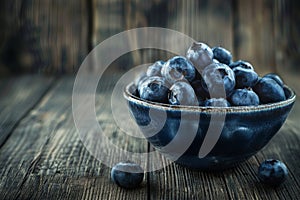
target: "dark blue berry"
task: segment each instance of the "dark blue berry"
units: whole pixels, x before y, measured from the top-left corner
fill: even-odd
[[[156,61],[154,64],[149,66],[146,73],[148,77],[149,76],[161,76],[161,71],[162,67],[165,62],[163,61]]]
[[[266,75],[262,77],[267,77],[272,79],[275,80],[282,88],[284,86],[284,82],[282,80],[279,76],[280,75],[278,75],[274,73],[268,73],[270,74],[266,74]]]
[[[199,105],[196,95],[193,88],[192,87],[189,83],[182,81],[178,81],[171,86],[169,96],[169,103],[173,105],[188,105],[195,106]]]
[[[259,105],[259,98],[256,93],[251,90],[245,89],[237,89],[233,91],[233,92],[229,98],[231,105],[240,106],[255,106]]]
[[[126,162],[121,162],[117,164],[112,168],[111,173],[111,179],[119,186],[127,189],[131,189],[135,188],[139,186],[143,180],[144,176],[144,172],[142,168],[137,164],[128,161]]]
[[[172,84],[177,81],[180,80],[186,80],[190,82],[195,78],[196,74],[195,68],[194,67],[185,57],[179,56],[175,56],[167,61],[163,66],[161,70],[161,74],[165,77],[167,81]]]
[[[234,62],[233,62],[229,64],[229,66],[232,70],[233,69],[236,67],[241,67],[245,69],[249,69],[254,70],[253,66],[248,62],[247,61],[239,60]]]
[[[209,93],[210,97],[214,98],[217,97],[224,97],[224,89],[226,94],[228,97],[233,90],[235,86],[235,78],[234,73],[231,68],[229,68],[226,64],[220,63],[215,63],[208,66],[203,70],[202,75],[203,79],[202,84],[205,90]]]
[[[277,82],[272,79],[267,77],[264,77],[260,79],[259,80],[253,88],[254,92],[259,96],[260,102],[264,104],[268,103],[272,103],[282,101],[286,99],[285,94],[283,89]]]
[[[213,63],[220,63],[217,59],[213,59]]]
[[[194,65],[196,69],[200,72],[207,66],[213,62],[213,54],[212,50],[207,44],[199,42],[194,42],[189,48],[187,51],[186,56],[190,62]]]
[[[274,159],[268,159],[261,163],[258,169],[258,177],[262,183],[269,184],[267,185],[273,186],[277,186],[284,182],[288,174],[288,170],[285,164],[282,162],[278,160]]]
[[[230,103],[225,99],[223,98],[210,98],[212,99],[208,99],[204,101],[204,106],[209,107],[230,107]]]
[[[232,61],[232,54],[226,49],[222,47],[214,47],[213,49],[212,47],[213,54],[213,58],[218,60],[218,61],[227,65],[229,65]]]
[[[209,96],[209,95],[207,91],[203,88],[202,83],[202,78],[198,79],[195,79],[191,84],[191,85],[193,88],[198,99],[198,101],[203,100],[210,97]]]
[[[258,75],[254,70],[241,67],[236,67],[232,69],[235,75],[236,87],[237,88],[253,87],[256,83],[258,80]]]
[[[138,90],[140,98],[146,100],[158,102],[165,103],[168,101],[168,96],[169,86],[165,78],[157,76],[152,76],[154,77],[148,77],[142,81],[138,87]]]

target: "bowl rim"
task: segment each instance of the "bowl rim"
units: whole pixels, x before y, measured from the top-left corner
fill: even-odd
[[[123,91],[123,95],[127,101],[152,108],[160,109],[168,111],[183,111],[190,112],[213,113],[242,113],[253,112],[266,111],[272,109],[280,108],[286,106],[287,106],[295,102],[296,98],[296,94],[294,90],[292,90],[289,86],[285,85],[284,84],[284,88],[288,90],[290,93],[290,97],[287,99],[283,101],[272,103],[265,104],[261,104],[257,106],[234,106],[226,107],[200,106],[178,105],[172,105],[164,103],[155,102],[141,99],[130,92],[131,87],[136,87],[134,83],[133,82],[127,85],[126,85]]]

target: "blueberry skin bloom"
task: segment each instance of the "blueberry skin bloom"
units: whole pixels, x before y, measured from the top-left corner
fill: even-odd
[[[144,176],[144,172],[142,168],[137,164],[128,161],[126,162],[121,162],[117,164],[112,168],[111,173],[111,179],[119,186],[123,188],[130,189],[136,188],[140,185],[143,180]]]
[[[192,82],[196,75],[196,72],[194,67],[185,57],[179,56],[175,56],[167,61],[163,66],[161,70],[161,74],[165,77],[167,81],[171,84],[179,80],[186,80],[190,82]]]
[[[232,105],[239,106],[255,106],[259,105],[259,98],[257,94],[251,90],[245,89],[237,89],[233,91],[233,92],[229,98],[229,100]]]
[[[194,65],[199,72],[200,72],[207,66],[213,62],[213,52],[212,50],[207,44],[199,42],[194,42],[189,48],[187,51],[186,56],[189,61]]]
[[[258,80],[258,75],[254,70],[241,67],[236,67],[232,69],[235,75],[236,87],[237,88],[253,87],[256,83]]]
[[[277,186],[284,182],[285,181],[288,174],[288,170],[285,164],[282,162],[278,160],[274,159],[268,159],[263,162],[260,165],[258,169],[258,177],[262,183],[269,184],[267,185],[273,186]]]
[[[267,77],[272,79],[275,80],[282,88],[284,86],[284,82],[282,80],[279,76],[280,75],[278,75],[274,73],[270,73],[265,75],[262,77]]]
[[[210,98],[212,99],[208,99],[204,101],[204,106],[209,107],[230,107],[230,103],[225,99],[223,98]]]
[[[265,104],[268,103],[272,103],[276,102],[283,101],[286,99],[285,94],[283,89],[277,82],[272,79],[267,77],[264,77],[260,79],[259,80],[253,88],[254,92],[259,96],[260,102]]]
[[[140,85],[138,85],[138,91],[141,99],[157,102],[166,103],[168,100],[168,96],[169,86],[165,79],[165,78],[157,76],[151,76],[153,77],[148,77],[141,82],[140,81]]]
[[[226,49],[222,47],[214,47],[213,49],[212,47],[213,54],[213,58],[218,60],[218,61],[227,65],[229,65],[232,61],[232,54]]]
[[[229,66],[232,70],[233,69],[237,67],[241,67],[241,68],[254,70],[253,66],[248,62],[247,61],[239,60],[234,62],[233,62],[229,64]]]
[[[161,76],[161,72],[162,66],[163,66],[165,62],[160,60],[161,61],[157,61],[153,64],[149,66],[146,73],[148,77],[149,75],[149,77],[152,76]]]
[[[170,90],[169,99],[169,103],[173,105],[183,105],[198,106],[198,100],[193,88],[192,87],[189,83],[182,81],[178,81],[171,86]]]
[[[235,86],[235,77],[234,73],[231,68],[226,65],[227,64],[219,63],[215,63],[208,66],[203,70],[202,75],[203,79],[202,84],[204,88],[207,92],[209,92],[210,97],[214,98],[219,97],[223,97],[224,99],[224,96],[222,96],[224,89],[227,96],[229,96],[233,90]]]

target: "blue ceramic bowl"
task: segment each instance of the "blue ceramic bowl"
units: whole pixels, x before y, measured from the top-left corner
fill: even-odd
[[[124,95],[128,103],[131,112],[136,122],[142,131],[147,140],[161,153],[175,162],[186,167],[203,170],[218,170],[231,167],[249,158],[263,148],[278,131],[285,121],[295,101],[296,96],[293,90],[286,86],[284,88],[287,99],[281,102],[256,106],[216,107],[178,106],[164,104],[142,100],[136,94],[136,88],[134,84],[130,84],[125,88]],[[210,153],[206,153],[199,154],[201,149]],[[206,136],[209,132],[210,137]]]

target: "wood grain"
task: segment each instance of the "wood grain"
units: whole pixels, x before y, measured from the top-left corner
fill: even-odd
[[[85,148],[77,134],[72,115],[72,104],[71,97],[74,78],[70,77],[57,81],[55,86],[41,101],[18,125],[11,136],[1,148],[0,161],[0,195],[2,199],[25,199],[29,198],[38,199],[54,199],[58,198],[65,199],[143,199],[147,194],[146,179],[139,189],[128,191],[120,188],[110,181],[110,168],[103,164],[91,155]],[[147,152],[147,143],[144,141],[132,139],[128,136],[124,135],[112,121],[110,111],[110,103],[109,99],[111,93],[112,81],[104,81],[108,84],[102,84],[99,89],[100,91],[96,97],[98,107],[96,108],[99,115],[99,122],[103,128],[105,135],[116,145],[129,151],[138,152]],[[109,158],[121,159],[118,154],[109,148],[110,144],[106,144],[107,148],[101,151]]]
[[[205,42],[212,46],[222,46],[232,51],[235,59],[242,59],[250,61],[261,74],[272,71],[278,71],[283,68],[299,72],[297,65],[299,61],[299,49],[297,45],[300,32],[298,26],[300,20],[299,9],[299,4],[297,0],[258,0],[247,2],[240,0],[231,0],[224,3],[218,0],[209,1],[205,0],[198,1],[194,0],[185,2],[176,0],[176,1],[155,0],[147,1],[137,0],[133,1],[109,0],[68,1],[63,3],[59,1],[39,0],[27,1],[5,0],[1,5],[0,24],[2,28],[0,35],[0,72],[4,74],[11,73],[38,72],[63,74],[76,72],[84,58],[92,48],[109,37],[126,30],[141,27],[153,26],[173,29],[189,35],[196,40]],[[126,70],[132,66],[161,59],[169,58],[173,55],[163,51],[147,50],[141,50],[132,52],[113,63]],[[133,46],[137,45],[137,36],[132,35],[129,42]],[[229,15],[233,20],[226,20]]]
[[[10,135],[13,130],[17,126],[21,119],[27,115],[30,111],[39,101],[51,86],[53,80],[54,79],[40,76],[23,76],[21,77],[17,77],[5,78],[1,79],[0,84],[0,121],[0,147],[2,146]]]
[[[87,39],[88,23],[86,1],[68,1],[68,2],[45,0],[42,1],[38,0],[28,1],[24,0],[20,1],[9,1],[5,0],[3,4],[7,13],[4,19],[6,25],[7,31],[3,48],[2,61],[7,68],[13,73],[32,72],[39,72],[55,74],[74,73],[79,67],[84,58],[87,54]]]
[[[263,1],[255,0],[257,1],[246,1],[238,0],[233,2],[237,3],[236,4],[236,12],[234,20],[235,28],[234,26],[235,34],[235,49],[236,59],[246,60],[252,63],[256,70],[262,73],[270,72],[275,70],[276,62],[276,51],[273,50],[277,48],[274,31],[276,20],[274,20],[275,7],[276,1],[271,1],[267,0]]]
[[[144,199],[272,199],[297,199],[299,194],[299,144],[300,140],[298,119],[300,111],[300,103],[298,99],[288,119],[282,128],[264,149],[244,163],[235,168],[220,172],[205,172],[190,170],[175,164],[167,165],[167,160],[159,155],[153,160],[149,160],[148,165],[154,165],[153,161],[161,162],[166,166],[158,171],[148,173],[141,187],[135,190],[125,190],[118,187],[109,179],[110,168],[96,159],[85,147],[77,134],[72,115],[71,95],[74,81],[74,77],[64,77],[56,82],[42,99],[20,120],[10,136],[0,148],[0,195],[2,199],[93,199],[127,199],[131,198]],[[146,141],[126,135],[120,130],[111,113],[110,100],[112,89],[121,76],[115,75],[104,78],[98,88],[96,98],[96,107],[97,119],[109,141],[121,148],[134,152],[147,152],[148,147]],[[279,159],[286,163],[290,172],[287,181],[278,188],[271,188],[261,184],[256,175],[259,163],[268,158],[274,158]],[[7,86],[1,84],[1,91],[10,94],[16,93],[21,95],[28,85],[28,78],[19,78],[4,83],[17,87],[10,87],[5,90]],[[122,155],[110,147],[111,143],[105,143],[101,152],[111,159],[107,162],[113,162]],[[1,119],[6,117],[1,113]],[[142,167],[147,168],[147,162]],[[1,98],[3,103],[5,98]]]

